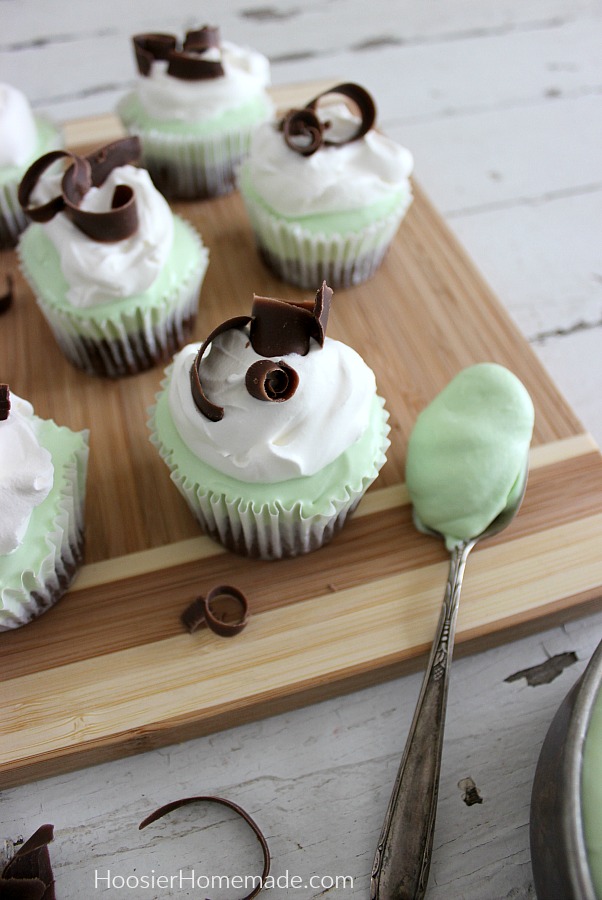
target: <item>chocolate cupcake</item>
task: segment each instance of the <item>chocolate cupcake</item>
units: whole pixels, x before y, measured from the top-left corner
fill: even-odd
[[[105,147],[84,158],[63,151],[45,155],[30,168],[20,184],[19,200],[33,222],[20,238],[18,249],[21,267],[60,346],[71,364],[91,374],[116,378],[142,371],[170,358],[188,339],[196,317],[199,294],[208,263],[208,252],[194,228],[172,212],[163,196],[154,187],[147,171],[133,166],[141,150],[137,138],[128,138]],[[46,171],[65,159],[70,165],[55,177]]]
[[[270,79],[269,63],[266,57],[255,51],[220,39],[218,29],[207,26],[187,33],[181,47],[173,34],[137,34],[133,41],[139,76],[135,89],[119,103],[117,112],[127,130],[141,138],[144,163],[158,188],[169,198],[202,199],[227,194],[234,186],[235,168],[247,154],[252,133],[259,124],[273,116],[273,106],[266,92]]]
[[[88,431],[76,432],[36,416],[30,403],[10,394],[8,385],[0,385],[0,495],[2,499],[2,514],[0,518],[0,631],[16,628],[28,623],[56,603],[67,590],[82,560],[84,541],[84,501],[88,454]]]
[[[376,111],[373,99],[365,89],[355,83],[343,83],[317,96],[302,109],[291,110],[282,119],[262,125],[254,135],[249,156],[241,167],[238,181],[260,254],[269,267],[286,282],[308,289],[324,280],[334,287],[351,287],[369,279],[380,266],[412,199],[410,176],[413,166],[411,152],[375,130]],[[331,95],[340,100],[330,104]]]
[[[230,549],[246,555],[274,559],[306,553],[325,545],[342,526],[384,464],[388,444],[388,415],[376,388],[374,374],[353,349],[324,335],[333,291],[324,283],[314,299],[299,303],[255,296],[250,316],[240,316],[223,323],[202,343],[185,346],[169,367],[150,420],[151,438],[171,472],[171,477],[205,531]]]

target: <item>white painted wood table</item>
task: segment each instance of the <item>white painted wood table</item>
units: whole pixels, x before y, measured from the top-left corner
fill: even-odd
[[[602,8],[595,0],[457,0],[414,2],[407,0],[322,0],[244,3],[141,0],[68,3],[3,0],[1,5],[0,78],[23,89],[35,107],[60,121],[109,112],[134,78],[129,36],[136,31],[172,30],[205,23],[219,24],[227,38],[256,47],[270,56],[275,84],[334,76],[361,82],[378,98],[380,127],[414,151],[417,178],[518,324],[590,432],[602,444],[602,152]],[[51,851],[59,900],[96,897],[233,897],[236,893],[192,890],[186,876],[259,872],[256,847],[229,816],[194,807],[140,833],[136,825],[155,807],[179,797],[208,793],[226,796],[245,807],[264,828],[272,853],[275,897],[366,897],[375,846],[422,678],[419,672],[362,691],[197,740],[0,792],[0,839],[17,840],[48,820],[57,828]],[[530,791],[538,754],[555,709],[582,671],[602,635],[602,613],[455,662],[452,677],[434,852],[428,895],[433,900],[494,900],[534,897],[528,837]],[[564,653],[573,653],[576,661],[551,680],[534,686],[515,674]],[[171,889],[145,887],[142,878],[181,872],[185,877]],[[473,780],[482,802],[466,803],[464,781]],[[335,876],[348,876],[347,884],[332,887]],[[294,875],[304,887],[290,886]]]

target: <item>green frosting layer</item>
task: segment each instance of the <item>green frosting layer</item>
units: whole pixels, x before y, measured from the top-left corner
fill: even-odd
[[[419,416],[409,440],[406,469],[406,483],[413,503],[416,525],[439,531],[445,538],[448,548],[480,534],[508,504],[525,470],[534,421],[533,405],[527,390],[513,373],[498,364],[484,363],[467,368],[460,372]]]
[[[77,464],[79,496],[83,498],[85,489],[87,451],[87,432],[74,432],[49,420],[44,420],[34,416],[32,421],[40,444],[50,452],[54,468],[54,478],[51,490],[43,502],[33,509],[25,537],[20,546],[7,555],[0,555],[0,587],[8,592],[14,591],[16,596],[21,592],[24,573],[32,572],[38,576],[44,562],[52,553],[51,544],[53,535],[57,533],[57,522],[63,513],[60,500],[71,493],[71,480],[67,475],[69,468]],[[55,550],[60,557],[60,544]]]
[[[385,199],[361,209],[292,217],[286,217],[274,211],[259,195],[252,184],[247,164],[243,164],[239,174],[239,186],[244,198],[247,203],[255,204],[266,213],[291,225],[297,224],[302,228],[314,235],[325,234],[347,234],[351,232],[359,232],[375,222],[380,222],[388,216],[396,212],[402,202],[407,196],[409,188],[403,187]]]
[[[78,322],[88,326],[90,322],[103,323],[139,308],[143,310],[170,308],[172,299],[183,284],[192,279],[202,264],[206,265],[207,253],[194,229],[178,216],[174,216],[174,236],[171,250],[164,267],[150,287],[144,292],[128,297],[86,308],[75,308],[67,299],[68,283],[61,269],[59,253],[44,232],[43,225],[32,223],[21,236],[19,250],[24,270],[36,294],[52,308],[68,313],[71,322],[77,327]]]
[[[181,135],[185,137],[210,137],[228,132],[239,132],[252,127],[271,116],[273,107],[267,96],[260,95],[238,106],[200,120],[192,121],[185,121],[173,119],[164,120],[151,117],[146,111],[135,93],[130,93],[118,104],[117,111],[125,125],[132,130],[144,130],[167,135]]]
[[[584,744],[582,768],[581,800],[582,804],[583,827],[589,865],[591,875],[597,897],[602,898],[602,691],[599,691],[593,706]]]
[[[31,156],[25,164],[17,166],[0,167],[0,186],[15,181],[20,181],[24,173],[35,160],[50,150],[61,146],[61,137],[60,132],[53,124],[42,118],[35,117],[37,129],[37,141],[34,151]]]
[[[301,508],[301,516],[308,518],[319,515],[332,516],[333,501],[345,498],[349,490],[357,491],[368,486],[363,481],[374,478],[384,459],[384,453],[388,445],[388,415],[384,409],[382,400],[376,395],[372,405],[369,425],[362,437],[336,459],[314,475],[287,480],[275,484],[247,483],[221,473],[198,458],[182,440],[173,422],[169,408],[168,392],[164,390],[158,397],[150,425],[153,430],[153,442],[158,444],[161,453],[172,473],[185,476],[187,481],[206,491],[223,494],[227,500],[240,501],[243,507],[249,505],[257,510],[266,504],[281,509]]]

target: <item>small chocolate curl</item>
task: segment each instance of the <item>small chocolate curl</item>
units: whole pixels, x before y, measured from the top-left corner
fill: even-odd
[[[258,296],[254,296],[251,316],[240,316],[227,320],[211,332],[198,351],[190,372],[192,397],[198,410],[209,420],[217,422],[223,418],[224,409],[207,398],[202,385],[200,374],[201,363],[208,347],[217,336],[233,328],[245,328],[250,322],[250,342],[255,352],[264,357],[276,357],[294,353],[305,356],[309,351],[311,338],[323,346],[333,292],[324,280],[313,301],[296,302]],[[282,360],[275,364],[268,360],[261,360],[249,367],[246,378],[246,386],[252,396],[262,400],[287,400],[292,396],[298,385],[298,374]],[[265,365],[257,369],[258,363],[269,363],[272,373],[274,364],[280,371],[277,377],[273,376],[269,389],[265,387],[268,370]],[[283,373],[289,380],[284,384]]]
[[[218,585],[210,590],[208,594],[197,597],[184,611],[181,616],[182,623],[190,634],[202,627],[207,626],[215,633],[223,637],[231,637],[240,633],[246,626],[249,614],[248,601],[244,593],[235,587],[228,585]]]
[[[269,848],[265,836],[255,821],[244,809],[234,802],[222,797],[205,795],[181,799],[162,806],[147,817],[140,823],[139,830],[144,828],[171,812],[185,805],[196,803],[206,803],[222,805],[238,814],[251,829],[255,835],[261,847],[263,856],[263,869],[260,877],[252,891],[241,900],[253,900],[262,890],[270,870],[271,861]]]
[[[13,302],[14,296],[14,279],[12,273],[7,273],[6,278],[6,289],[4,294],[0,295],[0,315],[8,311]]]
[[[55,900],[54,880],[47,844],[53,840],[53,825],[46,824],[41,826],[19,849],[6,865],[0,874],[0,897],[10,900]]]
[[[263,401],[283,402],[291,398],[296,390],[299,380],[298,373],[281,359],[278,363],[267,359],[257,361],[248,368],[245,379],[246,387],[251,396]]]
[[[19,187],[18,198],[25,213],[35,222],[49,222],[58,212],[64,212],[78,229],[95,241],[106,243],[119,241],[133,235],[138,227],[138,218],[134,191],[128,185],[117,185],[114,191],[110,211],[94,212],[80,209],[80,204],[90,188],[101,186],[113,169],[137,161],[141,151],[139,137],[128,137],[105,146],[86,157],[81,157],[68,151],[53,151],[37,159],[24,175]],[[40,179],[48,168],[60,159],[70,160],[71,164],[64,173],[61,184],[61,194],[47,202],[37,206],[30,205],[30,199]]]
[[[0,421],[7,420],[9,415],[11,406],[9,384],[0,384]]]
[[[292,109],[284,117],[280,124],[285,140],[289,148],[303,156],[310,156],[323,146],[327,147],[342,146],[361,138],[373,127],[376,119],[376,107],[370,94],[358,84],[349,82],[340,84],[321,93],[314,98],[302,109]],[[357,128],[345,139],[334,141],[324,137],[331,124],[321,120],[317,113],[320,101],[331,93],[344,96],[353,103],[359,113],[360,121]]]
[[[138,69],[141,75],[146,77],[150,75],[154,61],[161,60],[168,61],[167,74],[180,80],[193,81],[212,79],[224,76],[224,68],[219,60],[209,59],[205,56],[209,49],[220,49],[219,30],[209,25],[200,29],[187,32],[181,49],[177,49],[177,38],[173,34],[155,33],[139,34],[132,37]]]

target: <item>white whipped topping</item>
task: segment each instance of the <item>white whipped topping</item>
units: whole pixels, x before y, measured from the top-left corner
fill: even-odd
[[[28,162],[34,155],[36,147],[37,127],[28,100],[21,91],[5,83],[0,83],[0,166],[21,166]]]
[[[203,56],[209,59],[221,59],[225,76],[214,78],[190,81],[179,79],[167,74],[167,61],[154,61],[149,77],[139,76],[137,84],[137,90],[140,101],[145,110],[151,117],[163,120],[195,121],[204,119],[227,111],[264,94],[266,88],[270,82],[270,69],[268,59],[256,51],[224,41],[221,45],[221,57],[218,51],[209,51]]]
[[[253,136],[250,155],[245,165],[250,184],[267,204],[280,215],[298,217],[315,214],[353,210],[387,199],[403,190],[407,192],[408,206],[411,198],[409,178],[413,168],[413,158],[410,151],[373,129],[363,137],[342,146],[322,147],[309,157],[305,157],[288,147],[276,123],[270,122],[259,127]],[[320,117],[333,123],[325,133],[326,139],[334,139],[335,135],[346,132],[359,121],[343,103],[337,103],[319,110]]]
[[[62,212],[43,226],[59,253],[62,271],[69,285],[67,299],[77,308],[87,308],[138,294],[150,287],[164,266],[171,249],[173,238],[173,217],[167,201],[154,186],[147,171],[130,165],[114,168],[100,188],[92,188],[86,193],[80,208],[97,212],[110,210],[115,187],[120,184],[128,185],[134,189],[139,223],[138,229],[131,237],[115,242],[104,243],[93,240],[80,231]],[[60,193],[60,175],[49,175],[41,179],[33,195],[33,202],[40,203]]]
[[[54,471],[51,455],[39,442],[35,430],[35,421],[31,404],[11,393],[11,408],[7,419],[0,421],[0,458],[2,462],[0,469],[0,555],[5,555],[13,551],[22,543],[33,511],[48,495],[53,485]]]
[[[322,348],[312,339],[308,355],[291,354],[272,358],[277,361],[283,360],[295,369],[299,377],[299,384],[293,396],[284,402],[261,401],[251,396],[245,386],[245,375],[249,365],[262,358],[253,350],[246,330],[232,329],[217,337],[208,350],[201,364],[201,381],[207,398],[224,408],[224,417],[218,422],[212,422],[199,412],[192,398],[190,384],[190,371],[200,344],[189,344],[175,357],[169,389],[169,404],[173,420],[183,441],[196,456],[222,473],[246,482],[272,483],[315,473],[334,460],[361,437],[368,425],[371,407],[376,391],[374,374],[354,350],[341,342],[326,338]]]

